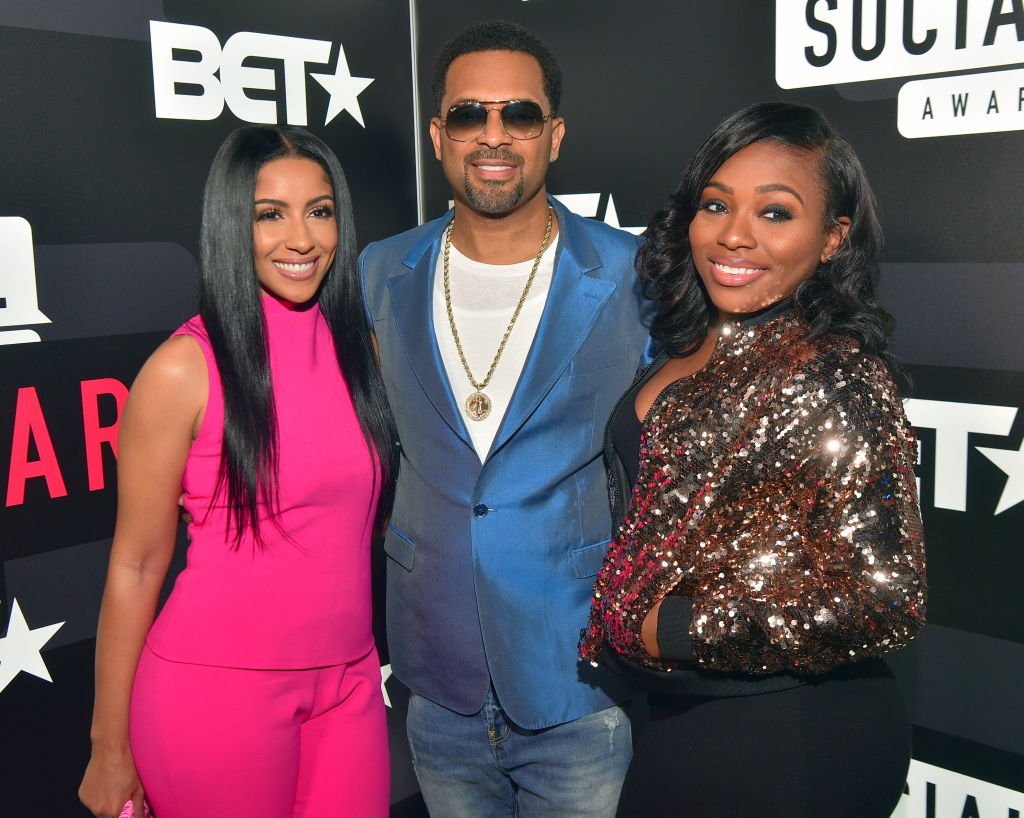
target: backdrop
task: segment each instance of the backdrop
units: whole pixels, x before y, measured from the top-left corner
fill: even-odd
[[[285,122],[309,126],[339,153],[353,190],[361,244],[442,214],[449,196],[425,136],[432,62],[443,40],[471,21],[501,18],[522,22],[548,40],[563,65],[567,138],[548,187],[579,213],[638,232],[672,188],[691,153],[718,120],[740,106],[762,99],[790,99],[819,105],[856,147],[877,190],[887,233],[882,294],[899,321],[895,346],[916,379],[908,410],[922,442],[919,475],[927,538],[931,592],[928,628],[910,648],[890,658],[906,693],[914,725],[914,761],[898,815],[917,818],[1019,818],[1024,809],[1024,618],[1019,614],[1024,567],[1024,355],[1018,326],[1024,306],[1024,232],[1020,228],[1024,115],[1024,2],[1018,0],[736,0],[684,4],[671,0],[296,0],[287,6],[262,0],[50,0],[46,4],[0,0],[0,439],[0,817],[84,816],[74,794],[88,755],[95,625],[113,524],[117,422],[127,388],[146,355],[194,310],[199,201],[206,169],[224,135],[245,122]],[[382,689],[391,707],[393,815],[422,815],[402,731],[407,696],[385,663]]]

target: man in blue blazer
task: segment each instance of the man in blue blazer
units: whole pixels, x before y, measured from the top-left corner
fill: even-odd
[[[441,218],[366,248],[360,261],[367,306],[374,323],[382,369],[402,444],[401,474],[384,548],[388,556],[388,644],[393,671],[411,690],[408,727],[415,768],[426,803],[434,816],[612,816],[631,752],[629,722],[618,704],[632,693],[622,681],[577,661],[577,644],[611,532],[606,477],[601,455],[605,422],[643,357],[647,333],[642,318],[645,307],[633,270],[636,238],[569,212],[545,193],[545,171],[559,153],[565,126],[558,114],[560,71],[546,46],[528,31],[504,22],[472,26],[445,45],[433,81],[438,114],[429,125],[433,145],[454,194],[454,209]]]

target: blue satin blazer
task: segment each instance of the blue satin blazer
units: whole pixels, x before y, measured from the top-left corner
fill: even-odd
[[[359,259],[365,299],[379,345],[383,374],[402,445],[401,474],[384,548],[387,554],[387,629],[393,673],[414,692],[461,714],[476,713],[482,706],[490,680],[509,718],[524,728],[537,729],[570,721],[621,701],[632,693],[623,681],[577,660],[577,643],[588,614],[594,578],[601,565],[611,534],[606,475],[602,459],[603,429],[617,398],[628,387],[646,351],[646,306],[633,269],[637,238],[595,221],[576,216],[552,199],[560,227],[554,274],[538,330],[510,404],[486,460],[481,464],[454,400],[436,342],[431,310],[436,262],[451,214],[366,248]]]

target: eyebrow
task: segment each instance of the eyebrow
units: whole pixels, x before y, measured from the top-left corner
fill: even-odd
[[[774,192],[786,192],[792,195],[799,200],[801,204],[805,204],[801,195],[795,190],[787,185],[779,183],[772,183],[755,187],[755,193],[760,194]],[[732,195],[736,192],[729,186],[717,181],[709,181],[705,186],[719,189],[728,194]]]
[[[267,198],[254,200],[254,205],[267,204],[282,207],[286,207],[288,203],[282,200]],[[333,195],[325,194],[309,200],[305,205],[308,206],[324,200],[333,201]]]
[[[755,193],[784,192],[789,193],[799,200],[803,204],[804,200],[796,190],[787,185],[779,183],[775,183],[755,187]]]

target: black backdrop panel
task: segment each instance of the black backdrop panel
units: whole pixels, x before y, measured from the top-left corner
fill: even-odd
[[[125,390],[148,354],[195,309],[200,198],[207,169],[219,142],[247,119],[244,97],[261,103],[272,121],[296,123],[303,107],[307,126],[331,145],[344,165],[356,208],[357,235],[362,243],[409,228],[416,220],[410,7],[407,0],[218,3],[99,0],[29,4],[0,0],[0,97],[3,101],[4,149],[0,154],[0,497],[0,635],[0,721],[6,738],[0,761],[0,816],[15,818],[84,815],[75,793],[87,756],[95,624],[114,519],[116,459],[111,444]],[[212,119],[158,116],[159,79],[199,58],[209,61],[205,94],[234,99]],[[399,733],[404,702],[400,686],[396,687],[392,725],[396,757],[393,797],[400,802],[416,790]],[[202,96],[203,85],[167,85],[186,111]],[[164,55],[150,43],[154,24],[176,50]],[[189,50],[198,37],[204,51]]]
[[[531,27],[552,45],[565,74],[561,112],[567,123],[567,137],[549,177],[549,190],[556,195],[594,194],[579,211],[622,226],[642,226],[675,185],[689,157],[718,120],[743,105],[766,99],[785,99],[819,105],[858,151],[881,203],[886,239],[881,292],[898,321],[896,349],[910,365],[917,384],[910,419],[920,424],[922,501],[928,543],[932,626],[907,651],[892,657],[915,723],[915,760],[900,811],[907,816],[1011,816],[1024,809],[1024,714],[1016,692],[1024,660],[1024,632],[1018,612],[1024,569],[1021,534],[1024,519],[1023,392],[1024,357],[1017,336],[1024,299],[1024,232],[1014,227],[1023,177],[1020,160],[1024,136],[1018,131],[908,140],[897,129],[900,88],[918,76],[893,76],[875,81],[784,90],[775,81],[779,51],[822,50],[825,37],[805,26],[807,12],[828,23],[836,33],[839,58],[851,50],[853,14],[862,10],[866,44],[871,46],[877,8],[888,5],[887,54],[900,50],[903,3],[720,0],[713,3],[531,2],[423,1],[420,16],[420,83],[424,124],[431,113],[431,60],[447,36],[478,19],[508,19]],[[999,43],[1024,64],[1024,13],[1011,3],[937,1],[916,4],[915,38],[936,26],[936,54],[954,37],[958,5],[968,11],[968,36],[980,40],[976,21],[997,15]],[[426,217],[441,213],[450,197],[429,150],[424,175]],[[780,9],[798,24],[775,28]],[[950,63],[929,70],[947,72],[957,67]]]

